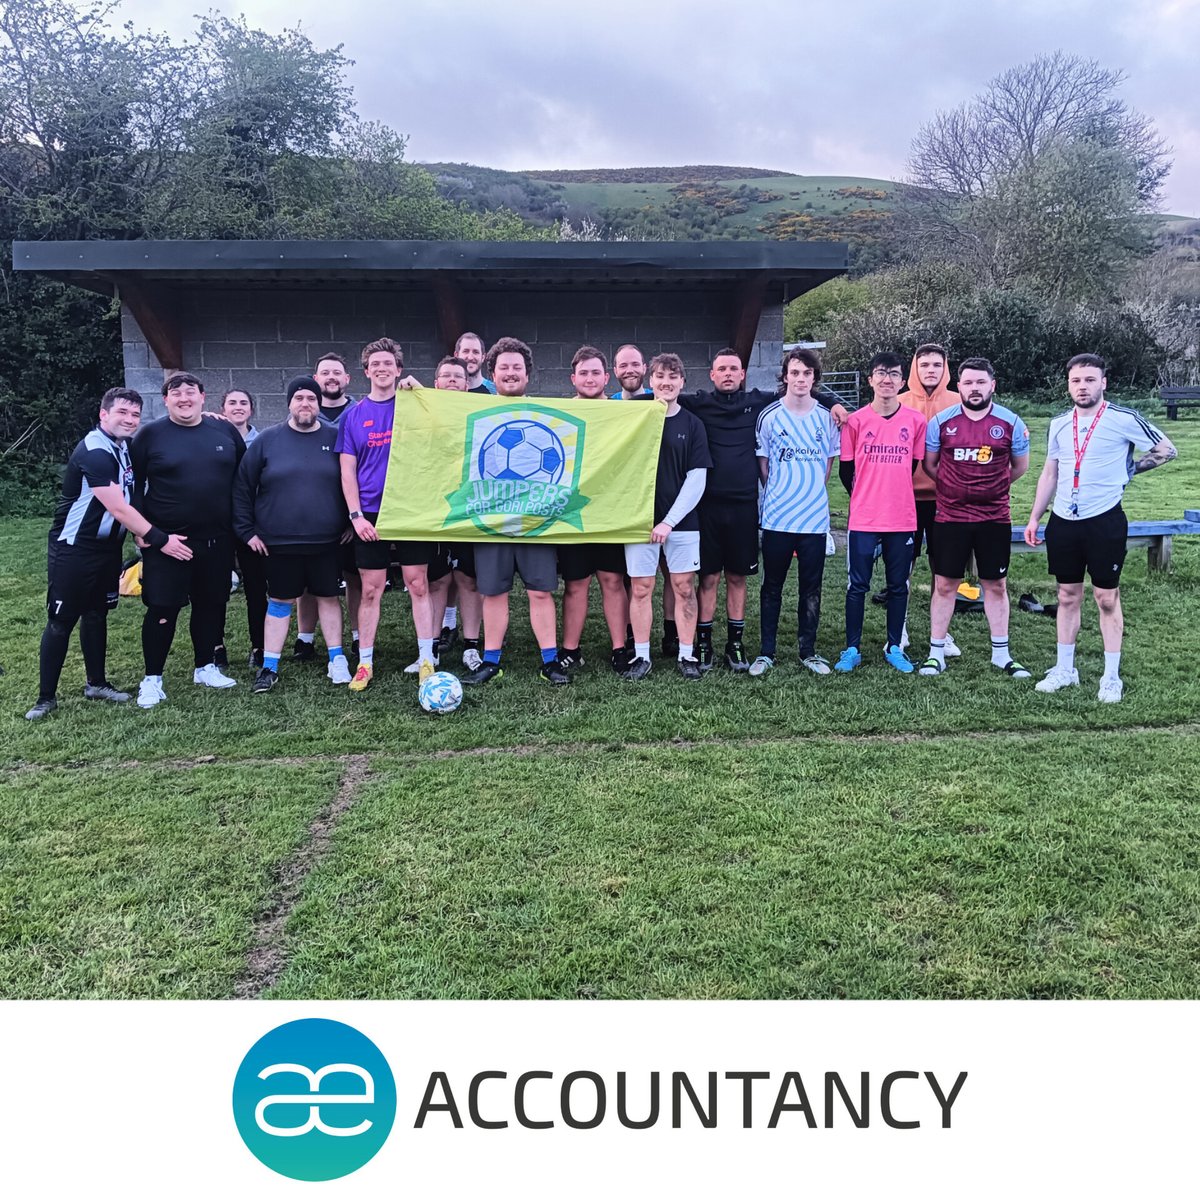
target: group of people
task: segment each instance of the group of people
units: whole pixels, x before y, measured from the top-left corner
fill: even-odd
[[[907,374],[898,354],[879,352],[867,366],[871,402],[851,414],[821,389],[821,362],[810,348],[784,354],[777,391],[746,389],[744,363],[732,348],[712,358],[709,389],[689,392],[681,358],[621,345],[612,362],[595,346],[581,346],[571,361],[575,398],[661,403],[665,409],[648,540],[637,545],[556,545],[507,537],[462,544],[381,540],[376,528],[389,466],[396,405],[419,380],[405,374],[401,347],[383,337],[361,351],[368,391],[355,399],[345,359],[331,352],[287,386],[287,419],[261,431],[253,426],[254,398],[241,389],[225,393],[219,413],[206,413],[203,381],[180,371],[163,382],[166,416],[141,426],[142,398],[131,389],[113,388],[102,398],[98,424],[73,451],[49,539],[47,621],[41,644],[39,697],[28,719],[52,713],[72,629],[79,624],[88,698],[122,703],[133,697],[107,681],[106,612],[115,605],[126,529],[142,549],[143,675],[137,705],[150,709],[167,699],[162,678],[181,610],[189,605],[196,685],[233,688],[225,642],[226,607],[235,563],[245,592],[255,693],[276,687],[294,608],[298,625],[292,660],[313,660],[318,622],[327,648],[329,680],[360,693],[372,683],[382,597],[397,565],[411,608],[418,653],[406,670],[426,679],[461,640],[464,684],[478,686],[500,677],[513,581],[522,578],[545,682],[564,686],[585,665],[581,649],[592,576],[598,578],[613,670],[630,681],[650,674],[654,584],[664,573],[662,656],[675,659],[684,678],[698,679],[716,664],[713,635],[720,578],[726,597],[725,667],[760,678],[775,667],[783,587],[794,560],[798,577],[798,662],[819,676],[860,666],[865,605],[876,558],[883,558],[887,630],[883,660],[898,672],[938,676],[959,650],[949,632],[956,594],[972,560],[981,583],[994,667],[1017,680],[1031,675],[1009,650],[1010,489],[1029,463],[1029,433],[1019,415],[995,400],[996,372],[986,358],[963,359],[954,392],[947,351],[936,343],[917,347]],[[1104,360],[1082,353],[1066,364],[1071,410],[1054,420],[1025,540],[1040,545],[1040,517],[1053,507],[1045,535],[1050,571],[1059,583],[1057,662],[1035,687],[1045,693],[1079,683],[1074,657],[1085,573],[1091,577],[1106,655],[1098,699],[1122,699],[1120,582],[1127,528],[1120,497],[1131,477],[1176,457],[1172,443],[1139,413],[1107,401]],[[485,353],[481,337],[465,332],[434,372],[434,388],[523,397],[534,367],[530,347],[503,336]],[[830,523],[827,483],[834,458],[849,498],[844,647],[831,665],[817,644]],[[906,654],[909,579],[924,546],[933,572],[929,657],[917,665]],[[761,646],[752,661],[743,645],[748,578],[760,570]],[[342,588],[351,636],[344,647]],[[563,583],[561,629],[554,593]]]

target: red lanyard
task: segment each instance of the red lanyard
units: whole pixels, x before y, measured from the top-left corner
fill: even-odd
[[[1100,406],[1093,421],[1088,429],[1081,448],[1079,441],[1078,420],[1078,409],[1076,408],[1073,414],[1073,427],[1075,462],[1073,480],[1073,490],[1078,493],[1081,467],[1092,436],[1107,406],[1107,401],[1103,401]]]

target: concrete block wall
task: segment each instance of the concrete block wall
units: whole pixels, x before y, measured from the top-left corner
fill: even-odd
[[[319,353],[335,350],[348,360],[355,395],[366,388],[358,363],[362,345],[381,336],[390,336],[403,347],[406,370],[431,383],[434,364],[449,349],[440,342],[431,294],[420,293],[281,288],[196,289],[184,295],[177,317],[181,333],[184,367],[203,379],[211,408],[231,386],[251,390],[258,403],[257,426],[272,424],[285,414],[284,392],[289,378],[311,370]],[[690,387],[705,387],[712,355],[730,342],[731,314],[729,296],[712,292],[654,291],[545,292],[540,291],[472,292],[466,299],[466,321],[489,344],[504,334],[521,338],[533,348],[535,367],[530,395],[570,396],[570,361],[577,347],[587,341],[611,356],[624,341],[636,342],[648,359],[660,351],[674,351],[684,359]],[[147,400],[147,417],[162,416],[162,369],[129,311],[122,314],[126,386],[136,388]],[[773,388],[782,351],[783,321],[781,304],[765,308],[748,371],[748,386]]]

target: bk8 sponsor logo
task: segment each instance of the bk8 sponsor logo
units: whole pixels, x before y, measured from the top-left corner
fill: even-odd
[[[384,1144],[391,1130],[396,1114],[396,1085],[386,1059],[370,1039],[348,1025],[326,1019],[304,1019],[281,1025],[260,1038],[242,1060],[233,1084],[233,1117],[244,1142],[257,1159],[277,1173],[297,1180],[324,1181],[346,1176],[366,1164]]]

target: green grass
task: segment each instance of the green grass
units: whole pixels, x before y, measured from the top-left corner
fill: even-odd
[[[328,801],[336,785],[337,766],[319,764],[300,767],[210,767],[28,771],[7,780],[0,801],[0,996],[35,998],[218,998],[228,995],[245,962],[250,925],[266,895],[274,865],[300,843],[315,810]]]
[[[1194,797],[1199,791],[1200,539],[1180,539],[1171,575],[1147,575],[1144,552],[1132,552],[1123,581],[1127,628],[1122,705],[1095,703],[1101,656],[1094,610],[1084,612],[1080,688],[1047,698],[993,671],[982,616],[956,617],[954,631],[965,653],[941,679],[902,678],[882,664],[883,610],[868,606],[865,665],[852,676],[817,679],[788,660],[762,682],[720,673],[688,686],[664,663],[638,688],[610,675],[597,607],[583,644],[592,664],[569,690],[542,686],[518,596],[503,678],[442,719],[419,712],[411,679],[398,673],[414,649],[403,595],[386,596],[376,684],[360,698],[330,686],[321,668],[284,665],[281,689],[253,697],[244,665],[232,694],[194,688],[183,629],[165,675],[169,702],[151,713],[83,702],[79,653],[71,651],[55,717],[31,726],[22,715],[36,695],[36,653],[43,621],[45,521],[9,521],[0,528],[0,740],[0,996],[221,996],[232,992],[275,875],[335,788],[342,755],[369,754],[372,768],[286,927],[290,965],[274,993],[289,996],[553,996],[1050,995],[1197,996]],[[1175,517],[1200,504],[1200,420],[1171,424],[1181,459],[1132,483],[1125,504],[1132,517]],[[110,621],[110,675],[126,685],[140,677],[140,602],[125,600]],[[1013,610],[1012,649],[1037,674],[1054,661],[1054,621]],[[839,650],[844,568],[828,560],[820,648]],[[1054,595],[1042,555],[1015,555],[1011,591]],[[910,627],[918,654],[928,633],[928,573],[923,563],[916,573]],[[1016,519],[1025,517],[1043,450],[1046,417],[1033,420],[1035,465],[1017,488]],[[244,608],[234,599],[227,628],[236,663],[245,650]],[[781,648],[794,636],[794,589],[785,598]],[[746,640],[757,649],[757,594],[752,591]],[[834,511],[845,515],[845,494],[833,486]]]

